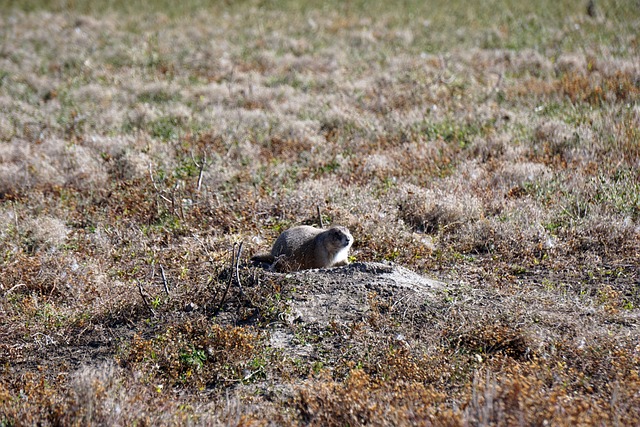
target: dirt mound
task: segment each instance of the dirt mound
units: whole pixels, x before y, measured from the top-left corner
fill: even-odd
[[[418,274],[398,265],[390,263],[362,263],[358,262],[344,267],[328,269],[320,269],[299,271],[288,275],[295,290],[289,303],[289,310],[284,320],[291,324],[302,324],[305,328],[321,330],[331,323],[343,325],[364,320],[372,309],[372,305],[383,301],[387,309],[396,311],[417,310],[435,297],[437,291],[445,287],[444,283]],[[292,331],[284,328],[272,331],[271,343],[274,347],[291,348]]]

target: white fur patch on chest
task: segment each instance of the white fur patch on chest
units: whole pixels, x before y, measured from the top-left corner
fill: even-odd
[[[331,261],[331,265],[332,264],[340,263],[346,261],[348,257],[348,253],[351,245],[349,245],[339,250],[335,255]]]

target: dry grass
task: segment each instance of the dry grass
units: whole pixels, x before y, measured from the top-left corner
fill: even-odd
[[[279,424],[342,425],[634,425],[640,423],[640,353],[638,327],[640,270],[640,11],[635,1],[597,1],[597,16],[588,16],[586,3],[498,1],[471,7],[464,2],[405,2],[392,8],[381,2],[330,2],[321,7],[309,2],[159,2],[144,7],[135,2],[48,2],[33,1],[0,3],[0,425],[256,425]],[[234,242],[245,241],[245,255],[266,248],[280,230],[294,224],[316,222],[316,205],[322,209],[326,222],[346,224],[355,236],[354,257],[360,261],[390,260],[439,277],[450,284],[437,300],[405,312],[382,296],[371,295],[373,310],[357,322],[315,330],[290,322],[287,302],[298,286],[286,277],[275,279],[249,269],[242,270],[243,293],[234,287],[222,302]],[[302,348],[313,347],[313,354],[294,354],[270,345],[275,326],[290,328]]]

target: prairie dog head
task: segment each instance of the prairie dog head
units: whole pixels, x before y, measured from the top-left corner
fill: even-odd
[[[339,226],[335,226],[325,231],[326,236],[325,239],[325,246],[329,251],[333,253],[344,252],[345,257],[354,240],[350,232],[346,227]]]

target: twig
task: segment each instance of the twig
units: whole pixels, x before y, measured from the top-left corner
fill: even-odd
[[[138,280],[137,279],[137,284],[139,291],[139,292],[146,307],[149,310],[153,317],[157,316],[156,315],[155,311],[153,310],[147,300],[147,299],[144,294],[141,282]]]
[[[239,270],[239,264],[243,247],[243,242],[238,243],[234,243],[232,251],[231,268],[229,279],[220,301],[214,312],[214,316],[218,314],[222,307],[226,299],[229,290],[233,282],[234,277],[239,289],[241,295],[245,297],[244,291],[240,281]],[[236,253],[236,244],[238,248]],[[217,296],[217,294],[213,297]]]
[[[179,205],[180,215],[181,220],[184,221],[185,221],[184,206],[183,201],[181,201]]]
[[[221,309],[231,285],[234,277],[233,272],[231,272],[227,285],[224,291],[221,299],[219,303],[214,312],[214,316],[218,314]],[[236,246],[235,242],[232,251],[232,256],[231,265],[232,269],[235,264],[235,247]]]
[[[324,229],[324,225],[321,213],[320,206],[318,205],[316,205],[318,218],[320,227]]]
[[[159,196],[167,202],[172,204],[172,200],[169,199],[163,195],[157,186],[154,179],[152,171],[152,166],[150,162],[149,167],[149,173],[151,181],[153,186],[156,191],[157,195]]]
[[[446,58],[442,55],[440,55],[439,59],[440,59],[442,66],[443,72],[438,76],[438,80],[443,84],[447,86],[454,82],[456,78],[454,72],[449,79],[445,79],[444,76],[447,67],[447,63]]]
[[[495,84],[492,88],[491,93],[495,92],[499,87],[500,86],[503,79],[503,73],[501,72],[499,73],[498,74],[498,79]]]
[[[160,265],[161,275],[162,277],[164,289],[167,296],[169,295],[169,289],[168,282],[166,277],[164,268],[163,267],[161,263]]]
[[[14,223],[16,231],[16,234],[19,234],[19,228],[18,217],[16,209],[16,204],[15,199],[13,202],[12,200],[12,205],[14,217]]]
[[[207,158],[206,151],[204,151],[202,160],[199,165],[192,153],[191,154],[192,159],[194,163],[199,169],[199,173],[197,183],[196,192],[198,193],[200,192],[202,183],[204,170],[207,164]]]
[[[180,181],[176,179],[176,182],[171,192],[171,202],[172,208],[171,206],[172,213],[173,215],[177,215],[180,219],[184,221],[184,214],[181,200],[178,204],[176,201],[176,194],[179,190],[180,185]]]
[[[22,283],[18,283],[20,284],[17,284],[11,288],[7,290],[4,294],[4,296],[6,296],[17,288],[23,286],[27,287],[26,286],[26,284]]]
[[[205,156],[200,166],[198,179],[197,182],[197,186],[196,190],[199,194],[201,188],[202,182],[203,177],[204,167],[206,163],[206,153]]]
[[[239,242],[238,250],[235,262],[235,271],[236,281],[240,291],[243,296],[244,296],[244,292],[240,281],[239,270],[239,264],[243,246],[243,242]]]
[[[214,283],[215,279],[215,278],[212,274],[208,279],[206,284],[205,285],[205,289],[209,289],[210,286]],[[213,296],[211,299],[214,303],[217,299],[218,294],[219,290],[214,288],[213,291]],[[204,305],[204,309],[206,314],[210,313],[210,304],[206,303]]]

